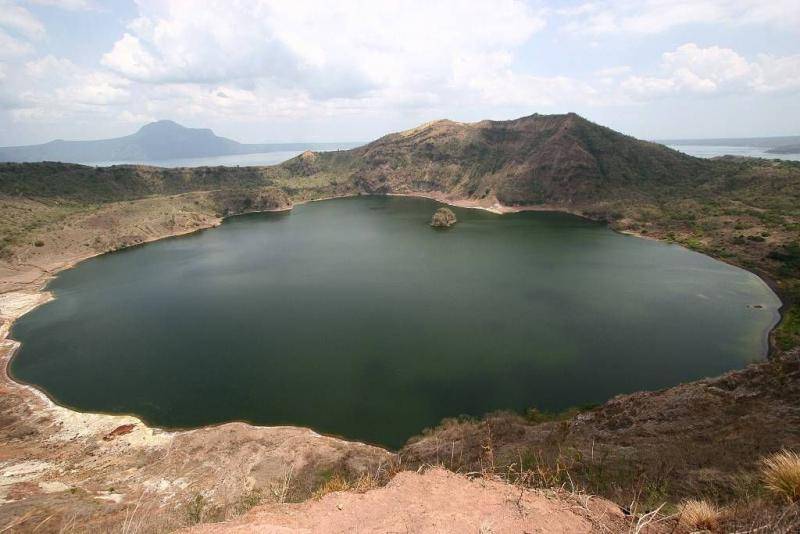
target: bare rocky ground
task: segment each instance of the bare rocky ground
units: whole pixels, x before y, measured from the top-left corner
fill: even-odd
[[[36,230],[29,237],[30,243],[17,247],[12,258],[0,261],[0,294],[19,290],[27,292],[38,291],[52,275],[86,258],[121,248],[219,225],[222,219],[217,215],[207,192],[201,192],[161,197],[153,197],[129,201],[114,202],[72,213],[60,221],[51,223]],[[38,206],[29,208],[35,210]]]
[[[338,492],[297,504],[275,504],[257,507],[241,518],[221,524],[197,526],[186,531],[193,533],[298,533],[319,532],[342,533],[417,533],[428,534],[448,532],[469,533],[522,533],[573,534],[628,531],[630,525],[618,507],[602,499],[550,491],[525,490],[502,482],[479,478],[471,480],[439,468],[434,468],[421,473],[407,471],[399,473],[384,487],[361,494],[352,492]],[[656,525],[647,532],[659,532]]]

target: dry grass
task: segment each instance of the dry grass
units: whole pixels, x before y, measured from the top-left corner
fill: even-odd
[[[792,503],[800,501],[800,455],[794,452],[787,450],[783,450],[763,459],[761,468],[762,478],[767,489],[780,498]]]
[[[293,476],[293,466],[289,466],[282,477],[279,482],[275,484],[271,484],[270,489],[275,501],[280,504],[286,502],[292,486]]]
[[[720,525],[724,515],[723,511],[715,505],[704,500],[688,500],[683,502],[680,508],[680,517],[679,522],[681,526],[691,531],[708,531],[715,532],[719,531]]]
[[[328,479],[312,493],[312,499],[319,499],[328,494],[336,492],[347,491],[351,489],[351,483],[343,476],[339,474],[335,474]]]
[[[379,476],[368,473],[364,473],[354,480],[349,480],[341,474],[336,473],[327,480],[313,492],[312,499],[319,499],[328,494],[336,492],[349,491],[357,493],[363,493],[381,486]]]

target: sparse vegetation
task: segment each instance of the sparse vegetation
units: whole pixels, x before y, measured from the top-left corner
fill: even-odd
[[[787,450],[783,450],[764,459],[762,463],[762,474],[766,488],[780,498],[792,503],[800,501],[800,455],[794,452]]]
[[[212,504],[207,500],[205,496],[200,493],[196,493],[185,505],[184,509],[187,524],[194,525],[205,522],[215,521],[221,518],[221,511],[219,507]]]
[[[234,506],[234,513],[237,515],[241,515],[245,513],[256,506],[260,505],[264,500],[264,496],[263,491],[259,488],[255,488],[248,491],[244,492]]]
[[[319,499],[325,495],[331,493],[349,490],[352,486],[351,482],[346,479],[343,475],[336,473],[325,480],[312,494],[312,498]]]
[[[346,491],[361,493],[374,489],[383,485],[391,478],[397,469],[391,469],[389,470],[379,470],[374,473],[366,472],[358,474],[354,477],[350,477],[340,472],[328,473],[321,484],[312,493],[311,498],[315,499],[319,499],[330,493]]]
[[[293,467],[291,466],[284,472],[283,476],[279,482],[274,484],[270,488],[275,502],[280,503],[286,502],[291,490],[293,478]]]
[[[713,504],[703,500],[687,500],[682,503],[680,507],[679,518],[680,525],[690,531],[703,531],[718,532],[723,515],[723,511]]]
[[[432,218],[430,224],[433,227],[445,228],[453,225],[458,221],[453,211],[445,207],[441,208],[437,209]]]

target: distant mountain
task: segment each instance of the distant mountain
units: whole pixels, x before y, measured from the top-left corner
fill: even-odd
[[[676,146],[716,146],[739,147],[747,147],[771,149],[788,145],[800,145],[800,136],[780,136],[778,137],[762,137],[740,138],[716,138],[694,139],[681,139],[659,140],[657,142],[667,145]]]
[[[207,157],[280,151],[305,150],[311,148],[324,148],[325,144],[293,143],[263,144],[243,144],[236,141],[215,135],[211,129],[188,128],[169,120],[162,120],[145,125],[132,135],[110,139],[86,141],[75,141],[57,140],[38,145],[7,147],[0,147],[0,161],[13,162],[56,161],[78,163],[108,161],[153,161],[184,158]]]

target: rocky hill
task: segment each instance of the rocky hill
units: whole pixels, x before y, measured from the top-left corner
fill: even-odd
[[[508,121],[486,121],[470,124],[441,120],[406,131],[387,135],[367,145],[345,152],[320,154],[312,165],[302,165],[296,160],[283,165],[294,172],[308,175],[319,172],[349,176],[363,191],[377,193],[405,191],[446,193],[451,196],[478,199],[492,198],[506,205],[557,204],[570,205],[610,198],[620,193],[627,195],[641,191],[659,191],[676,184],[686,186],[709,174],[712,164],[656,144],[638,140],[593,123],[575,114],[560,115],[536,115]]]

